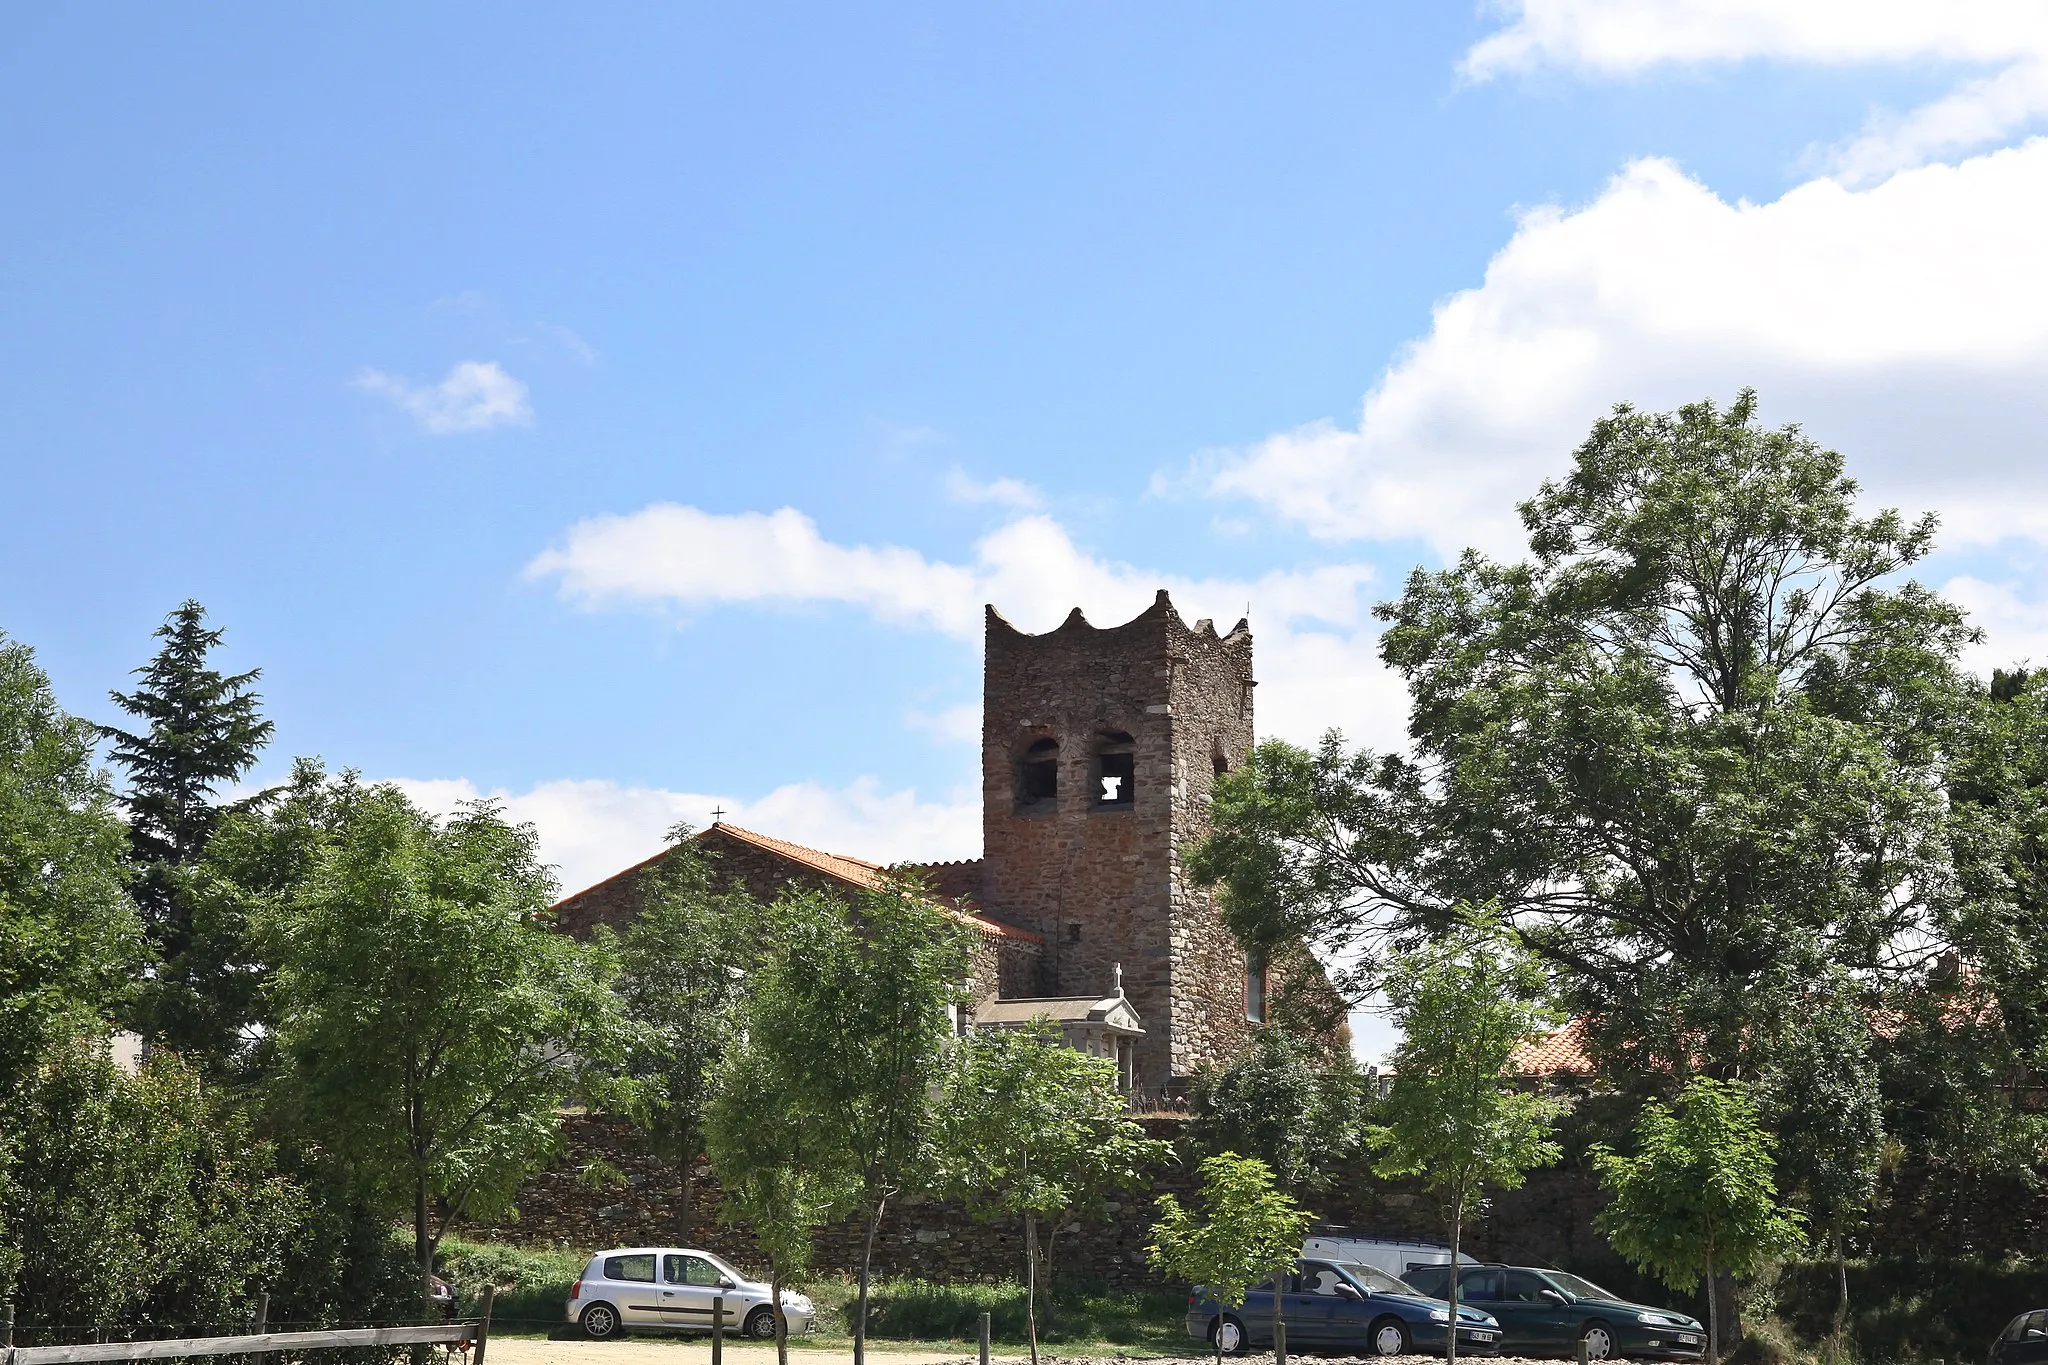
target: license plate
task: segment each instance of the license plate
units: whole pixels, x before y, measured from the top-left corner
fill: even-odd
[[[1695,1346],[1700,1344],[1700,1337],[1695,1334],[1683,1333],[1678,1335],[1677,1340],[1681,1345]]]
[[[1468,1331],[1468,1334],[1473,1340],[1481,1342],[1490,1342],[1494,1340],[1494,1334],[1489,1331]]]

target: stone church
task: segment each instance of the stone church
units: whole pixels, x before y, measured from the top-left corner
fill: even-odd
[[[1220,637],[1208,619],[1186,625],[1162,590],[1150,608],[1126,624],[1097,628],[1076,608],[1058,628],[1037,636],[1018,631],[990,607],[986,613],[982,745],[983,857],[970,861],[909,865],[978,936],[972,1017],[961,1026],[1014,1027],[1041,1016],[1052,1019],[1072,1046],[1117,1059],[1126,1089],[1153,1099],[1180,1093],[1203,1066],[1225,1060],[1267,1014],[1268,966],[1239,948],[1223,926],[1211,892],[1188,879],[1183,855],[1208,833],[1212,784],[1247,761],[1253,740],[1252,636],[1244,620]],[[813,850],[721,821],[692,837],[714,856],[718,871],[767,899],[792,883],[835,890],[874,887],[886,869],[857,857]],[[639,912],[639,876],[665,853],[564,900],[555,908],[562,928],[581,935],[600,922],[621,926]]]

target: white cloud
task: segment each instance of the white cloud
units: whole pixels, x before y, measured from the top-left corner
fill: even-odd
[[[985,602],[1023,630],[1049,631],[1078,605],[1096,625],[1120,624],[1144,610],[1163,586],[1185,619],[1211,617],[1223,631],[1250,607],[1260,656],[1260,731],[1308,740],[1332,724],[1378,745],[1394,741],[1406,720],[1376,658],[1377,633],[1364,592],[1376,575],[1369,565],[1353,563],[1270,573],[1256,579],[1187,579],[1098,558],[1077,546],[1058,523],[1043,514],[1018,517],[977,542],[971,564],[936,562],[907,547],[844,546],[825,539],[812,519],[795,509],[723,515],[674,504],[657,504],[628,515],[595,518],[570,527],[561,544],[534,558],[527,576],[556,579],[562,594],[587,606],[633,600],[681,605],[838,603],[862,609],[878,619],[980,643]]]
[[[1817,438],[1842,449],[1875,497],[1945,512],[1949,542],[2048,534],[2048,499],[2035,473],[2048,449],[2048,258],[2039,247],[2039,225],[2048,215],[2048,139],[1949,165],[1922,167],[1861,191],[1824,179],[1800,185],[1772,203],[1727,202],[1663,159],[1630,164],[1586,207],[1528,211],[1480,284],[1439,304],[1429,333],[1408,348],[1369,393],[1355,428],[1318,422],[1201,464],[1211,494],[1249,500],[1323,538],[1420,539],[1446,556],[1471,543],[1499,551],[1521,544],[1512,504],[1562,469],[1594,420],[1620,399],[1652,410],[1757,386],[1769,421],[1800,420]]]
[[[1869,181],[1939,156],[1963,152],[2016,134],[2048,111],[2048,7],[2035,0],[1631,0],[1509,0],[1509,22],[1468,51],[1461,70],[1475,80],[1550,67],[1596,76],[1633,76],[1664,66],[1761,60],[1828,66],[1935,61],[1995,69],[1964,80],[1945,96],[1904,114],[1874,113],[1861,134],[1832,150],[1827,158],[1836,174],[1851,182]]]
[[[489,796],[501,802],[509,819],[535,825],[542,859],[556,866],[564,894],[578,892],[662,850],[668,829],[685,822],[699,829],[711,823],[713,808],[724,808],[728,822],[811,847],[879,862],[944,860],[977,857],[980,846],[979,793],[971,790],[944,801],[921,801],[915,790],[884,791],[872,777],[836,789],[809,782],[788,784],[755,799],[630,786],[602,780],[559,780],[540,783],[524,792],[483,791],[466,779],[393,779],[421,807],[444,816],[463,802]]]
[[[1038,489],[1014,478],[1002,477],[986,483],[978,482],[956,466],[948,471],[946,483],[947,496],[956,502],[971,504],[991,504],[1023,510],[1036,510],[1044,507],[1044,497]]]
[[[2023,595],[2019,586],[2011,582],[1990,582],[1970,576],[1958,576],[1941,585],[1942,594],[1967,609],[1971,622],[1984,630],[1986,639],[1966,652],[1964,663],[1987,678],[1993,669],[2023,664],[2036,669],[2048,665],[2048,600]]]
[[[457,363],[437,385],[421,385],[378,370],[365,370],[354,382],[355,387],[385,398],[410,415],[428,434],[443,435],[479,431],[507,425],[527,425],[533,418],[526,386],[493,362],[465,361]]]

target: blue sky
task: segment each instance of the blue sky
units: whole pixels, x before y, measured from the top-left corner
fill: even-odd
[[[0,59],[0,628],[35,647],[70,708],[98,719],[168,609],[195,596],[230,633],[232,664],[261,667],[278,749],[409,781],[429,801],[493,792],[534,822],[572,888],[655,848],[666,825],[726,805],[743,824],[867,857],[972,856],[979,602],[1043,629],[1076,603],[1109,622],[1171,585],[1190,616],[1254,613],[1264,732],[1398,740],[1402,698],[1374,659],[1370,604],[1465,543],[1512,552],[1511,511],[1613,401],[1660,407],[1756,384],[1767,413],[1841,447],[1878,501],[1945,512],[1947,547],[1926,575],[1971,605],[1992,636],[1976,663],[2048,653],[2042,578],[2048,190],[2048,22],[2033,5],[1537,0],[1481,8],[1353,3],[1322,5],[631,7],[9,7]]]

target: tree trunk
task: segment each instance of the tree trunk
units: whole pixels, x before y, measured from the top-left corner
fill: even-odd
[[[771,1284],[772,1310],[774,1315],[776,1351],[778,1365],[788,1365],[788,1348],[787,1325],[782,1306],[783,1280],[782,1270],[779,1261],[771,1261]]]
[[[1289,1272],[1282,1271],[1275,1274],[1273,1281],[1273,1305],[1272,1318],[1275,1365],[1288,1365],[1282,1349],[1284,1338],[1283,1299]]]
[[[1460,1250],[1462,1227],[1462,1209],[1465,1196],[1461,1188],[1453,1199],[1451,1222],[1451,1266],[1449,1280],[1446,1358],[1449,1365],[1455,1365],[1459,1308],[1460,1274]]]
[[[1838,1298],[1834,1316],[1833,1331],[1838,1350],[1846,1331],[1849,1298],[1846,1271],[1846,1251],[1844,1237],[1845,1214],[1837,1210],[1833,1223],[1832,1234],[1838,1285]]]
[[[870,1285],[870,1276],[873,1247],[888,1196],[883,1197],[870,1206],[866,1223],[858,1280],[853,1359],[855,1365],[865,1365],[865,1347]]]
[[[1712,1252],[1710,1248],[1707,1255],[1706,1276],[1708,1328],[1708,1365],[1720,1365],[1720,1319],[1717,1288],[1717,1279]]]
[[[680,1162],[680,1208],[677,1222],[679,1243],[686,1248],[692,1244],[693,1223],[694,1170],[695,1160],[693,1156],[685,1155]]]
[[[1036,1312],[1037,1271],[1036,1212],[1028,1209],[1025,1214],[1025,1238],[1027,1249],[1027,1333],[1032,1365],[1039,1365]]]

